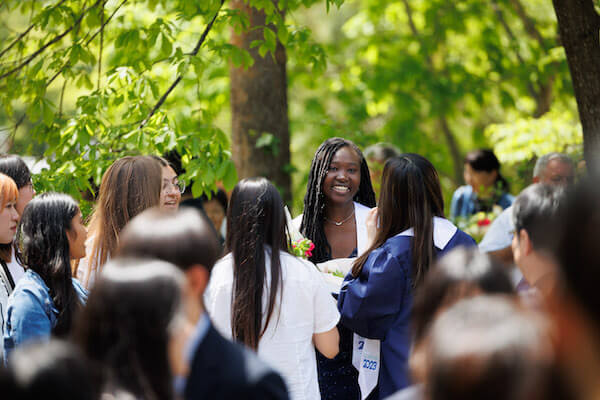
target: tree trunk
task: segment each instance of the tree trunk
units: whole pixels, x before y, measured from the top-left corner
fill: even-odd
[[[594,8],[594,0],[552,0],[557,17],[561,41],[565,49],[583,130],[584,148],[584,154],[589,172],[600,172],[600,53],[600,41],[599,37],[600,19]]]
[[[232,44],[249,51],[254,60],[253,66],[247,69],[230,66],[232,126],[232,153],[239,177],[244,178],[255,176],[264,176],[271,180],[280,190],[285,201],[291,198],[290,176],[286,169],[290,162],[287,93],[286,60],[285,48],[278,42],[274,58],[269,52],[262,58],[258,52],[258,46],[250,50],[250,45],[253,40],[263,40],[263,29],[254,29],[265,24],[265,14],[261,11],[251,8],[241,0],[235,0],[231,2],[232,8],[241,10],[249,16],[251,29],[239,35],[232,32]],[[257,148],[257,140],[263,137]]]

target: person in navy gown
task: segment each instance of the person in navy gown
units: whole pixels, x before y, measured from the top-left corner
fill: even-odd
[[[356,260],[351,271],[344,280],[338,301],[342,324],[360,336],[380,341],[380,360],[377,386],[370,394],[369,399],[385,398],[410,384],[408,361],[411,345],[410,320],[413,292],[422,282],[430,266],[437,257],[458,246],[476,246],[475,241],[468,235],[460,230],[444,217],[444,206],[438,174],[432,164],[422,156],[415,154],[404,154],[389,160],[385,165],[378,207],[372,210],[367,222],[371,244],[368,250]]]

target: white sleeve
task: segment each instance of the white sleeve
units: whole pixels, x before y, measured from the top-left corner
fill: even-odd
[[[510,207],[505,210],[493,221],[484,237],[479,245],[479,250],[483,252],[490,252],[500,250],[510,246],[512,242],[513,234],[512,232],[514,228],[512,221],[512,207]]]
[[[312,266],[314,271],[312,275],[315,281],[314,290],[314,333],[321,333],[326,332],[334,328],[337,324],[340,318],[339,312],[337,308],[337,303],[327,286],[321,274],[316,267]]]

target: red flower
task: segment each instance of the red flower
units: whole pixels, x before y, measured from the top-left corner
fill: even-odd
[[[491,220],[488,218],[484,218],[486,219],[480,220],[477,222],[478,226],[486,226],[490,224],[491,224]]]
[[[310,251],[314,250],[315,246],[314,243],[311,242],[309,247],[308,251]]]

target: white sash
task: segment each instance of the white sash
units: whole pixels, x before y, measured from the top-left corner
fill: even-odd
[[[364,400],[373,390],[377,386],[380,367],[380,340],[365,338],[355,333],[353,333],[353,340],[352,365],[358,370],[358,382],[361,392],[361,399]],[[447,220],[439,217],[434,217],[434,231],[433,233],[434,245],[441,250],[443,250],[457,231],[457,227]],[[414,230],[410,228],[396,236],[414,236]]]
[[[365,338],[355,333],[353,337],[352,365],[358,370],[358,382],[361,393],[361,400],[365,400],[377,385],[380,367],[380,340]]]

